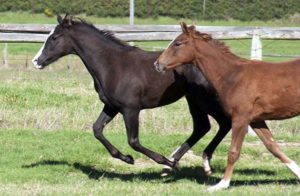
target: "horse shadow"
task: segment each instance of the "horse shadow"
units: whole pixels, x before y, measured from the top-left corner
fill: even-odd
[[[113,179],[118,179],[124,181],[133,181],[137,180],[148,181],[160,181],[164,183],[170,183],[178,181],[183,179],[187,180],[195,181],[200,184],[213,185],[220,181],[221,178],[206,175],[202,167],[183,167],[178,171],[172,173],[166,177],[162,177],[160,172],[151,171],[151,172],[125,173],[120,173],[112,171],[108,171],[100,169],[96,169],[95,166],[83,164],[78,162],[72,163],[66,161],[46,160],[37,162],[26,165],[22,165],[21,168],[32,168],[45,165],[49,166],[66,165],[80,171],[88,176],[89,179],[94,180],[101,180],[102,178]],[[299,184],[299,182],[296,178],[284,179],[262,179],[256,180],[254,175],[263,175],[272,176],[277,175],[276,172],[268,170],[260,169],[236,169],[234,173],[238,173],[244,175],[250,175],[254,176],[251,180],[231,180],[231,186],[251,186],[273,184],[277,184],[292,185]],[[219,167],[214,168],[214,172],[218,172],[223,173],[224,168]]]

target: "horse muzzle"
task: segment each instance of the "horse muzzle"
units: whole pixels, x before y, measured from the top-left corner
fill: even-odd
[[[165,66],[164,66],[157,61],[154,62],[154,66],[156,70],[156,71],[161,72],[165,72]]]
[[[32,62],[36,69],[43,69],[44,67],[40,62],[39,64],[38,58],[34,58],[33,60],[32,58]]]

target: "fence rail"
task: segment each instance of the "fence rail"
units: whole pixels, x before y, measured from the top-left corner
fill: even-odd
[[[229,39],[233,40],[244,39],[252,39],[251,52],[251,58],[253,59],[262,60],[262,48],[261,39],[271,39],[300,40],[300,27],[247,27],[225,26],[196,26],[197,30],[210,34],[217,39]],[[182,31],[179,25],[94,25],[100,29],[115,32],[115,36],[125,41],[169,41],[173,39]],[[3,52],[3,64],[8,65],[7,56],[8,58],[7,43],[41,43],[45,41],[49,33],[57,25],[53,24],[0,24],[0,43],[6,43]],[[292,56],[298,56],[296,54]],[[280,56],[279,54],[274,56]]]
[[[262,27],[258,28],[254,27],[214,26],[196,26],[199,31],[208,33],[217,39],[251,39],[254,31],[258,29],[260,38],[265,39],[300,39],[300,27]],[[171,40],[181,32],[179,25],[106,25],[96,25],[97,28],[115,32],[115,36],[125,41],[166,41]],[[29,43],[44,42],[48,33],[56,26],[51,24],[4,24],[0,24],[0,42],[10,43],[11,42],[27,42]]]

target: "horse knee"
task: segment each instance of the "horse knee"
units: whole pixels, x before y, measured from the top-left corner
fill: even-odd
[[[95,123],[93,126],[93,131],[95,138],[100,139],[101,139],[102,135],[102,131],[103,127],[100,126]]]
[[[232,164],[236,162],[236,161],[239,157],[239,155],[240,153],[234,150],[230,150],[232,151],[229,151],[228,156],[228,163],[231,163]]]

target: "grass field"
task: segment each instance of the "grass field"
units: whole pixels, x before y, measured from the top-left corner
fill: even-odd
[[[1,195],[61,195],[65,194],[84,195],[190,195],[208,194],[207,188],[218,181],[222,176],[226,161],[226,153],[228,146],[228,141],[223,143],[216,152],[212,164],[214,168],[214,174],[210,177],[206,177],[202,172],[200,153],[211,137],[207,137],[198,144],[193,150],[197,156],[185,156],[181,163],[181,169],[167,178],[160,178],[160,172],[162,167],[133,151],[126,144],[125,133],[107,133],[108,138],[120,148],[122,152],[132,154],[135,159],[135,165],[131,166],[111,158],[102,145],[98,143],[90,132],[76,131],[65,131],[46,132],[33,129],[34,130],[0,130],[0,156],[0,189]],[[261,145],[252,146],[250,142],[244,145],[241,157],[236,167],[231,188],[225,191],[217,192],[212,195],[299,195],[300,190],[298,182],[285,166],[271,156]],[[187,134],[164,134],[160,136],[153,134],[141,133],[141,142],[152,149],[167,155],[186,138]],[[291,157],[300,163],[299,152],[292,147],[282,148]]]
[[[208,194],[206,191],[209,186],[219,181],[226,165],[227,151],[230,140],[230,133],[216,151],[212,164],[215,172],[210,178],[206,177],[202,171],[201,155],[204,148],[215,134],[218,127],[212,118],[212,131],[192,149],[194,154],[184,157],[181,164],[181,170],[166,178],[160,178],[160,172],[162,167],[154,163],[144,156],[132,150],[127,143],[122,116],[118,115],[105,129],[105,135],[125,154],[132,154],[136,161],[136,165],[132,166],[111,158],[107,151],[94,137],[91,130],[91,126],[98,116],[103,106],[94,90],[91,78],[78,58],[73,56],[65,57],[42,71],[34,69],[29,61],[38,50],[41,44],[9,44],[10,68],[0,68],[0,195],[119,195],[191,195]],[[231,189],[212,194],[215,195],[299,195],[300,191],[298,182],[288,169],[270,154],[263,145],[257,142],[257,138],[248,136],[234,174]],[[192,126],[185,99],[182,99],[176,103],[165,107],[143,111],[140,118],[140,128],[142,144],[167,156],[191,134]],[[268,122],[276,139],[282,143],[291,144],[281,148],[292,158],[300,164],[300,152],[298,143],[300,139],[299,128],[299,118],[294,118],[289,120]],[[56,23],[55,19],[26,13],[0,13],[0,23]],[[282,41],[264,40],[264,53],[287,54],[299,54],[300,48],[300,41]],[[238,21],[218,21],[216,22],[202,22],[206,25],[256,25],[287,26],[281,21],[243,23]],[[240,54],[249,54],[250,40],[241,41],[226,41],[233,51]],[[138,19],[137,24],[177,24],[178,20],[166,18],[160,18],[156,20]],[[97,23],[124,24],[127,19],[101,19],[87,16],[90,21]],[[138,42],[138,46],[146,48],[154,46],[165,47],[167,42],[146,43]],[[269,61],[279,61],[287,58],[264,58]],[[4,44],[0,44],[1,50]]]
[[[131,166],[111,158],[107,151],[94,137],[90,127],[97,117],[102,106],[93,88],[92,82],[88,74],[80,69],[67,69],[54,65],[42,71],[30,68],[22,69],[1,69],[0,76],[0,192],[9,195],[59,195],[66,194],[115,195],[119,194],[130,195],[136,194],[151,195],[155,194],[166,195],[193,195],[206,192],[207,187],[217,182],[222,176],[226,163],[227,151],[230,139],[230,135],[226,137],[224,142],[218,148],[212,163],[216,172],[209,178],[205,177],[202,171],[200,156],[204,148],[218,129],[213,121],[212,131],[192,149],[197,157],[187,156],[183,161],[181,171],[165,179],[160,178],[159,174],[161,167],[140,154],[130,149],[127,143],[123,121],[119,114],[105,129],[105,134],[124,154],[132,154],[136,161],[135,165]],[[262,144],[256,145],[257,138],[248,136],[234,174],[232,186],[229,190],[217,193],[217,195],[252,195],[256,193],[262,195],[298,195],[300,190],[298,183],[293,175],[276,159],[267,152]],[[140,120],[141,143],[146,146],[167,156],[191,133],[192,126],[184,99],[176,103],[168,106],[142,112]],[[269,122],[276,139],[282,143],[298,142],[300,138],[298,117],[293,119],[279,122]],[[294,160],[300,162],[298,146],[287,146],[282,149]]]

